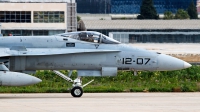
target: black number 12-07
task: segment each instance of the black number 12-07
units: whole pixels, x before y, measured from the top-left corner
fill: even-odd
[[[137,57],[136,62],[136,64],[141,65],[145,64],[146,66],[150,60],[150,58],[138,58]],[[132,60],[134,59],[130,58],[122,58],[122,64],[132,64],[132,62],[135,62],[135,61]]]
[[[122,64],[132,64],[132,58],[123,58],[122,60]]]

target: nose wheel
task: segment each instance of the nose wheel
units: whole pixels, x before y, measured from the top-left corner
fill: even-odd
[[[71,95],[74,97],[81,97],[83,93],[83,89],[81,87],[77,86],[75,88],[74,86],[71,90]]]

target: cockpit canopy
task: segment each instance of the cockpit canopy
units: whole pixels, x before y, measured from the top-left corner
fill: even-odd
[[[90,31],[84,31],[82,32],[73,32],[61,34],[59,34],[60,36],[67,37],[82,41],[97,43],[112,44],[117,44],[121,43],[116,40],[114,40],[114,39],[102,34],[98,32]]]

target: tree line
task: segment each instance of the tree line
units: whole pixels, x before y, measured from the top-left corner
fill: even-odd
[[[192,0],[188,8],[187,9],[187,10],[182,9],[178,9],[176,13],[177,14],[174,14],[170,11],[168,11],[164,12],[164,19],[168,20],[171,19],[198,19],[198,16],[197,9],[193,1],[194,0]],[[159,19],[159,15],[158,15],[156,10],[153,4],[153,0],[143,0],[142,3],[142,4],[140,8],[140,15],[137,16],[137,19]]]

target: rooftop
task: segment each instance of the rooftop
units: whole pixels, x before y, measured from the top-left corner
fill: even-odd
[[[140,35],[200,35],[200,32],[109,32],[109,34],[122,34],[120,35],[124,34],[128,34],[129,36],[129,34]]]
[[[191,30],[198,29],[199,31],[200,27],[200,20],[83,20],[85,25],[87,29],[121,29],[193,29]]]

